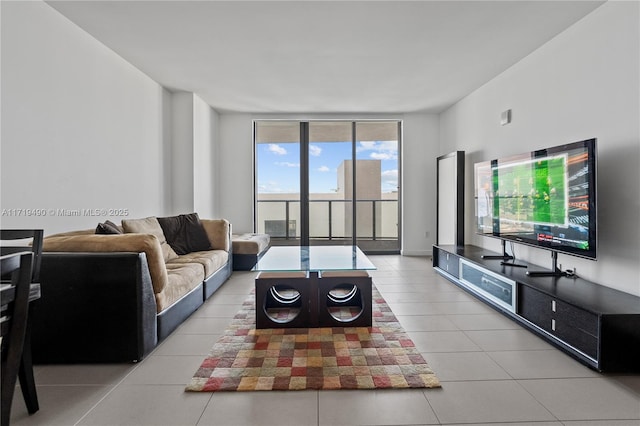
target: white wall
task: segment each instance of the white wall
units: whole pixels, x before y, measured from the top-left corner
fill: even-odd
[[[171,196],[172,214],[189,213],[194,212],[194,111],[194,93],[183,92],[173,92],[171,96]]]
[[[193,211],[197,212],[201,218],[217,218],[218,216],[216,200],[218,196],[219,180],[216,154],[218,134],[218,114],[198,96],[194,94],[193,105],[193,168],[192,172],[193,180]]]
[[[43,227],[47,234],[71,229],[94,228],[98,222],[107,218],[119,222],[125,215],[116,211],[96,216],[67,216],[57,210],[106,209],[128,209],[128,217],[142,217],[164,213],[169,190],[165,176],[167,163],[165,155],[169,137],[163,116],[167,113],[167,92],[159,85],[69,21],[43,2],[0,2],[2,41],[1,189],[2,227]],[[46,216],[29,216],[17,209],[41,209]]]
[[[637,221],[640,216],[640,132],[639,123],[640,111],[639,4],[635,2],[608,2],[536,51],[461,101],[440,116],[441,148],[447,152],[458,149],[467,151],[466,208],[466,242],[499,250],[498,240],[473,235],[473,163],[479,161],[594,137],[598,137],[598,210],[599,258],[597,262],[561,255],[559,261],[565,269],[576,267],[579,276],[640,296],[640,228]],[[516,244],[516,255],[546,268],[552,266],[549,252]],[[499,123],[501,110],[513,110],[513,122],[503,127]]]
[[[197,95],[191,92],[178,91],[171,93],[171,110],[170,121],[172,138],[171,143],[171,168],[170,179],[171,191],[170,214],[182,214],[197,212],[201,218],[214,218],[218,217],[216,200],[218,196],[217,159],[216,150],[218,134],[218,114]]]
[[[435,242],[436,228],[436,158],[446,153],[438,151],[438,141],[439,132],[438,117],[434,115],[419,113],[404,114],[404,120],[402,164],[402,198],[403,202],[402,213],[403,232],[402,239],[402,254],[409,255],[430,255],[432,251],[432,246]]]
[[[216,164],[224,182],[219,191],[220,216],[233,222],[234,232],[253,232],[253,148],[252,125],[254,119],[311,120],[315,119],[338,120],[381,119],[402,119],[404,132],[402,146],[403,223],[402,252],[409,255],[425,255],[431,253],[435,234],[435,158],[441,154],[437,152],[438,130],[438,121],[437,116],[421,113],[389,116],[367,115],[262,115],[221,113],[219,117],[220,138],[219,143],[219,157],[221,161]],[[429,237],[425,237],[425,232],[429,232]]]
[[[253,232],[253,158],[252,135],[252,116],[248,114],[227,114],[219,114],[219,132],[218,151],[220,160],[216,163],[219,173],[221,184],[219,190],[219,217],[229,220],[232,224],[234,233]]]

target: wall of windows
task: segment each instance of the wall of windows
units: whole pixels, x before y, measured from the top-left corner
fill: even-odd
[[[255,192],[255,228],[257,232],[270,234],[274,244],[301,245],[335,244],[358,245],[367,252],[400,252],[400,148],[401,122],[396,120],[384,121],[308,121],[256,120],[254,124]]]

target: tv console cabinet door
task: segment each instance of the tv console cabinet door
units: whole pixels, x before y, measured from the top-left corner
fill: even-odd
[[[597,315],[564,302],[525,285],[521,285],[519,289],[518,314],[524,318],[570,346],[585,354],[594,360],[598,360],[598,341],[599,319]]]
[[[558,319],[556,326],[556,334],[559,338],[593,358],[598,360],[598,339],[599,319],[597,315],[571,305],[565,303],[561,301],[556,301],[556,311]]]
[[[459,256],[453,254],[438,248],[437,247],[436,261],[435,266],[455,277],[459,279]]]
[[[518,289],[518,309],[517,313],[522,317],[549,333],[553,334],[554,329],[554,325],[552,313],[552,299],[544,294],[524,285],[520,285]]]

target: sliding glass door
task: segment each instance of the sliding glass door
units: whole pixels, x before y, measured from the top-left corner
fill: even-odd
[[[399,196],[400,192],[399,171],[400,167],[399,154],[400,128],[398,122],[367,122],[355,122],[355,151],[356,165],[355,169],[356,219],[356,238],[357,244],[364,252],[399,252],[400,248],[399,230],[400,226],[400,211]]]
[[[270,234],[273,244],[280,245],[300,245],[301,208],[300,179],[301,174],[300,155],[300,123],[284,121],[262,121],[255,123],[254,129],[255,151],[255,226],[256,232]]]
[[[332,244],[353,245],[353,228],[351,224],[351,217],[353,198],[353,190],[346,178],[351,166],[350,162],[353,156],[352,131],[352,122],[309,122],[309,143],[308,147],[309,159],[309,238],[311,244]]]
[[[312,121],[308,122],[288,121],[255,121],[255,169],[256,231],[270,234],[274,245],[318,245],[322,244],[343,245],[357,244],[366,252],[400,252],[399,231],[399,147],[400,123],[396,121]]]

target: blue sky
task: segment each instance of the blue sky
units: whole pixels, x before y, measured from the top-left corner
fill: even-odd
[[[257,145],[256,153],[258,168],[257,173],[259,193],[299,193],[300,153],[300,147],[298,143],[263,143]],[[319,142],[310,144],[309,152],[310,186],[310,193],[324,193],[335,192],[337,188],[337,168],[343,160],[351,158],[351,142]],[[382,179],[382,192],[389,192],[397,189],[398,175],[398,156],[397,141],[364,141],[356,143],[356,159],[377,159],[381,161]]]

